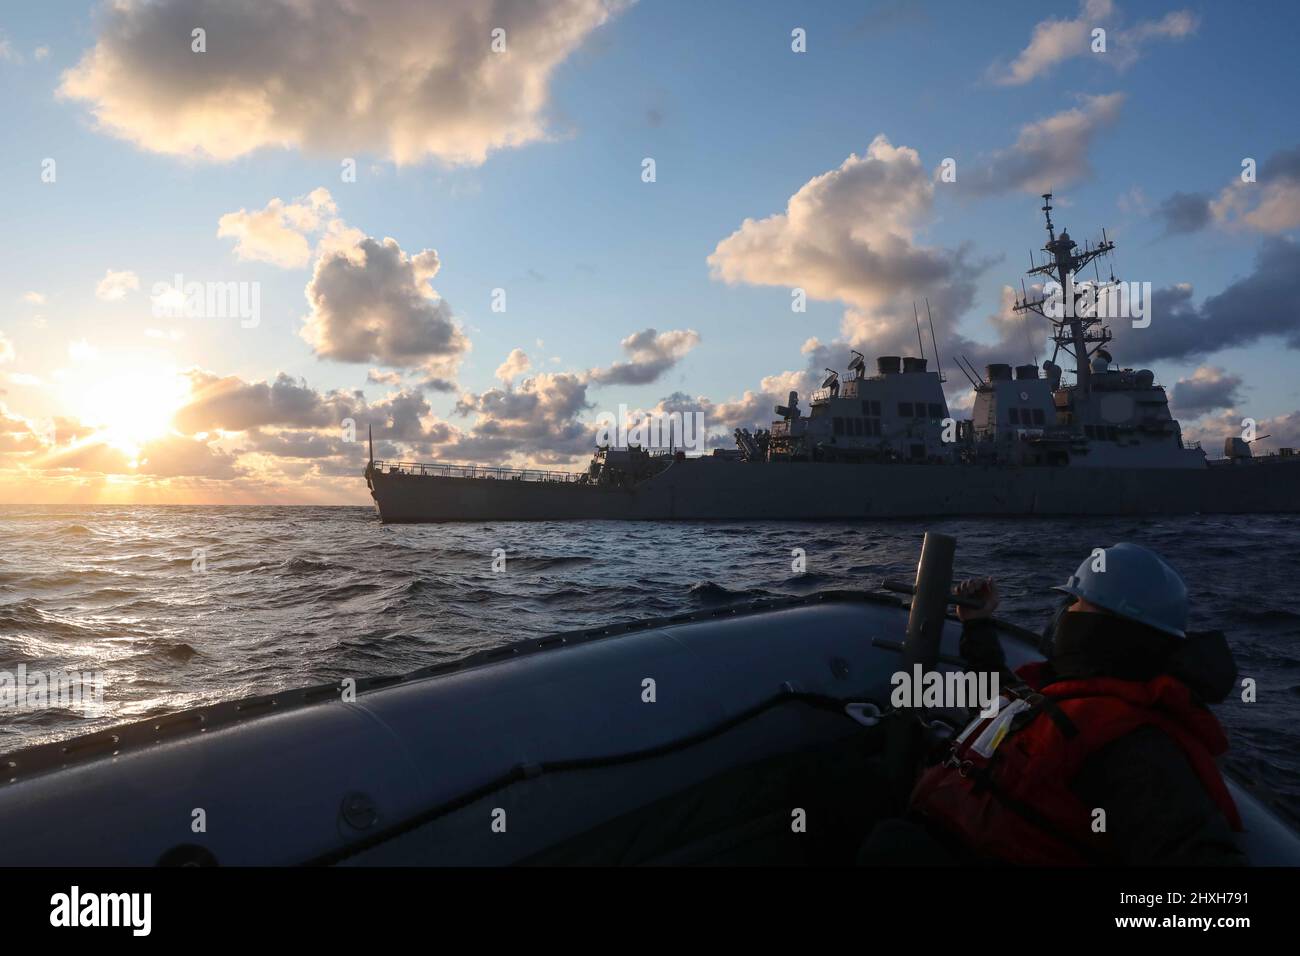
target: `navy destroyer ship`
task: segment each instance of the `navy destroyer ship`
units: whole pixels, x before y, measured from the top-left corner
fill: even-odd
[[[1014,308],[1049,321],[1054,355],[1041,365],[989,364],[981,376],[969,362],[962,368],[975,392],[971,419],[950,417],[941,366],[931,371],[927,357],[879,356],[871,376],[864,356],[854,350],[844,376],[833,370],[802,409],[794,391],[768,429],[734,431],[737,447],[695,457],[631,446],[600,446],[584,473],[376,460],[372,450],[364,474],[383,522],[606,519],[621,520],[793,520],[996,515],[1064,515],[1300,512],[1300,458],[1289,448],[1257,456],[1244,435],[1226,436],[1222,457],[1210,458],[1198,442],[1186,441],[1152,370],[1119,367],[1112,354],[1104,293],[1116,281],[1075,284],[1082,269],[1114,250],[1109,238],[1080,247],[1066,231],[1055,232],[1050,193],[1043,196],[1048,241],[1027,274],[1045,278],[1044,294],[1023,293]],[[1066,384],[1062,356],[1072,361],[1073,382]]]

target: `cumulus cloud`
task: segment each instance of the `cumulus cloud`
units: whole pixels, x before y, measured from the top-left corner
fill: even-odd
[[[1177,192],[1162,201],[1155,213],[1164,224],[1166,235],[1186,234],[1198,231],[1212,224],[1231,230],[1250,230],[1267,234],[1283,233],[1300,227],[1300,146],[1273,154],[1259,166],[1255,182],[1246,183],[1236,176],[1216,195]]]
[[[452,380],[437,375],[433,375],[417,383],[416,387],[422,390],[427,391],[446,393],[456,392],[458,388],[457,384]]]
[[[1070,19],[1050,18],[1035,24],[1029,44],[1008,64],[996,63],[989,68],[989,77],[1000,85],[1022,85],[1049,72],[1060,63],[1076,57],[1095,56],[1120,70],[1129,67],[1140,57],[1143,47],[1153,40],[1179,40],[1194,34],[1199,25],[1199,18],[1189,10],[1172,11],[1159,19],[1141,21],[1128,28],[1121,27],[1117,8],[1111,0],[1081,0],[1078,17]],[[1097,28],[1106,29],[1106,53],[1094,53],[1092,31]]]
[[[140,451],[134,473],[162,478],[183,477],[199,477],[224,480],[234,478],[244,472],[236,465],[234,456],[204,441],[177,435],[172,435],[146,443]]]
[[[23,296],[23,300],[30,304],[39,306],[46,304],[47,298],[44,294],[36,291],[28,291]]]
[[[140,289],[140,283],[137,275],[131,271],[114,271],[109,269],[102,280],[98,284],[96,290],[96,297],[103,301],[118,301],[124,298],[129,291]]]
[[[0,402],[0,455],[23,455],[41,451],[47,446],[46,438],[26,419],[13,413]]]
[[[1212,458],[1222,451],[1224,438],[1232,436],[1241,436],[1244,425],[1243,419],[1249,416],[1255,420],[1255,431],[1259,437],[1251,446],[1253,454],[1258,455],[1285,447],[1300,448],[1300,410],[1263,417],[1249,414],[1249,408],[1222,411],[1191,422],[1182,422],[1184,436],[1201,441],[1207,452]]]
[[[785,213],[762,221],[747,220],[737,233],[720,243],[710,260],[715,275],[727,280],[805,288],[810,297],[842,301],[847,306],[841,324],[842,339],[825,344],[812,338],[803,345],[806,367],[769,376],[734,400],[709,404],[709,421],[730,427],[764,427],[771,421],[774,405],[786,402],[788,391],[797,390],[804,401],[830,368],[844,369],[851,348],[864,352],[869,362],[882,355],[916,355],[918,351],[912,303],[929,300],[938,345],[947,361],[949,399],[955,403],[966,400],[966,380],[953,373],[954,357],[962,354],[978,367],[993,362],[1034,362],[1045,353],[1046,325],[1012,312],[1015,292],[1004,286],[998,310],[982,318],[982,342],[964,333],[960,327],[973,302],[974,280],[989,263],[968,263],[966,248],[946,249],[921,247],[914,238],[915,229],[929,209],[935,187],[914,150],[893,146],[879,136],[864,158],[853,157],[836,170],[813,179],[790,200]],[[935,368],[926,314],[921,314],[927,354]]]
[[[235,238],[234,252],[240,259],[267,262],[285,268],[301,268],[308,264],[313,251],[307,236],[324,231],[329,248],[345,248],[364,237],[360,230],[350,229],[337,217],[337,207],[329,191],[322,186],[305,196],[288,203],[274,197],[263,209],[250,212],[244,209],[223,215],[219,221],[217,235],[222,238]]]
[[[296,147],[339,155],[380,151],[402,164],[433,157],[451,164],[481,164],[490,151],[522,145],[548,136],[545,120],[552,74],[596,29],[628,5],[622,0],[398,0],[364,4],[346,0],[157,0],[149,3],[114,3],[102,13],[96,43],[62,79],[60,94],[86,103],[102,129],[151,151],[226,161],[264,147]],[[193,53],[191,31],[198,25],[206,31],[206,52]],[[493,30],[504,30],[504,51],[493,51]]]
[[[220,376],[195,368],[189,372],[191,398],[174,416],[176,426],[189,434],[220,430],[236,432],[263,426],[302,427],[338,427],[354,410],[355,394],[337,391],[323,394],[309,387],[304,381],[280,372],[273,381],[248,382],[236,376]]]
[[[306,292],[311,310],[300,333],[320,357],[346,362],[375,362],[382,365],[405,368],[437,364],[441,369],[453,364],[469,349],[469,342],[453,318],[449,306],[427,286],[441,266],[436,251],[428,249],[410,256],[390,237],[381,242],[368,236],[350,249],[327,252],[317,262]]]
[[[529,368],[531,363],[527,355],[519,348],[513,348],[506,359],[496,370],[495,377],[504,382],[509,383]]]
[[[587,399],[587,382],[580,376],[570,373],[538,373],[514,387],[491,388],[479,394],[464,393],[457,402],[456,411],[461,416],[476,416],[472,427],[445,448],[447,455],[458,459],[501,461],[517,455],[543,463],[569,462],[574,456],[590,455],[594,443],[595,427],[578,419],[578,414],[591,407]]]
[[[259,429],[254,429],[247,432],[241,445],[241,452],[254,452],[280,458],[303,459],[316,459],[331,458],[341,453],[341,440],[339,435],[313,431],[287,430],[264,432]]]
[[[810,298],[841,301],[852,307],[845,320],[851,337],[870,334],[872,321],[896,321],[897,311],[924,294],[953,311],[961,311],[971,303],[974,278],[981,269],[968,262],[964,249],[929,248],[916,243],[915,231],[928,216],[933,202],[934,182],[923,167],[916,151],[904,146],[895,147],[884,135],[876,136],[863,156],[851,154],[839,167],[810,179],[789,200],[784,211],[760,220],[748,219],[731,235],[719,242],[708,260],[713,276],[726,282],[803,288]]]
[[[87,425],[74,418],[62,416],[55,416],[53,420],[54,429],[53,436],[55,444],[67,444],[89,436],[98,430],[92,426]]]
[[[636,385],[652,383],[658,379],[698,344],[700,337],[695,330],[672,330],[661,333],[652,327],[623,338],[621,345],[630,358],[626,362],[615,362],[607,368],[592,369],[588,375],[594,383],[605,385],[613,384]]]
[[[1240,377],[1227,373],[1224,369],[1212,366],[1200,366],[1190,377],[1178,380],[1171,392],[1171,402],[1179,415],[1193,417],[1222,408],[1227,409],[1233,408],[1241,401],[1238,391],[1243,382]]]
[[[1238,178],[1225,187],[1217,197],[1209,202],[1209,208],[1217,222],[1229,228],[1245,228],[1264,233],[1281,233],[1300,227],[1300,146],[1277,153],[1259,167],[1256,183],[1247,183]]]
[[[1089,176],[1088,151],[1098,133],[1113,124],[1117,118],[1125,98],[1121,93],[1082,97],[1081,105],[1022,126],[1015,143],[978,163],[973,171],[958,175],[957,186],[978,195],[989,195],[1015,190],[1036,194]]]
[[[1300,300],[1300,244],[1285,237],[1271,237],[1264,239],[1256,255],[1253,271],[1197,306],[1192,286],[1187,283],[1155,290],[1150,304],[1151,325],[1137,330],[1122,322],[1114,324],[1117,357],[1127,360],[1183,359],[1210,354],[1221,349],[1246,345],[1269,336],[1278,336],[1288,348],[1300,349],[1300,317],[1293,304]]]
[[[1198,231],[1210,223],[1212,219],[1209,198],[1201,194],[1193,194],[1176,192],[1161,202],[1155,212],[1156,217],[1164,223],[1166,235],[1186,234]]]
[[[358,479],[367,454],[367,433],[372,429],[376,456],[387,458],[446,458],[445,449],[477,450],[474,442],[459,444],[468,434],[436,416],[419,389],[403,388],[370,402],[361,391],[320,391],[282,372],[269,381],[248,381],[195,368],[187,372],[192,388],[188,402],[172,417],[170,434],[144,443],[134,456],[101,437],[99,429],[73,418],[58,416],[41,429],[0,407],[0,455],[11,456],[16,466],[34,469],[55,478],[70,476],[123,475],[152,481],[219,482],[259,494],[286,481],[296,488],[342,488],[319,481],[340,477]],[[547,382],[522,389],[545,396],[536,420],[569,414]],[[484,396],[488,419],[510,420],[521,416]],[[518,445],[547,445],[544,437],[507,440],[505,454]],[[497,438],[501,432],[490,425],[478,444]],[[511,423],[520,434],[527,429],[523,422]]]
[[[698,409],[704,412],[706,425],[713,433],[721,436],[725,445],[735,444],[728,440],[735,428],[767,428],[774,418],[776,405],[786,403],[791,391],[798,393],[803,409],[807,411],[809,394],[821,383],[817,373],[822,370],[810,367],[819,360],[811,359],[808,368],[800,370],[789,370],[763,377],[756,389],[746,389],[740,397],[717,402],[703,396],[690,399],[682,393],[675,393],[659,403],[664,411],[693,411]]]
[[[271,381],[247,381],[237,376],[221,376],[199,369],[190,370],[191,398],[173,417],[175,427],[189,436],[217,432],[244,433],[254,450],[293,457],[318,457],[330,448],[335,456],[356,457],[342,439],[345,423],[351,422],[358,440],[363,440],[369,426],[378,440],[407,443],[407,449],[425,451],[433,444],[447,440],[451,432],[433,416],[431,406],[419,391],[403,389],[369,403],[361,392],[338,390],[323,392],[310,387],[305,381],[280,373]],[[316,450],[312,455],[290,454],[291,450],[310,447]]]
[[[0,364],[6,363],[14,360],[16,353],[12,342],[0,331]]]

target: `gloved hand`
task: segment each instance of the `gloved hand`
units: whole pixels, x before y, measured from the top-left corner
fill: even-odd
[[[980,601],[982,606],[975,608],[966,607],[959,604],[956,611],[958,619],[963,622],[990,618],[999,604],[999,597],[996,584],[991,577],[966,579],[955,587],[955,593],[962,598]]]

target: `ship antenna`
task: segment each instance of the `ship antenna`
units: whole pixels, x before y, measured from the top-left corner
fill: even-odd
[[[972,362],[970,362],[969,358],[962,354],[961,358],[964,359],[967,365],[978,380],[980,385],[985,384],[983,377],[979,375]]]
[[[1095,246],[1086,241],[1080,248],[1065,230],[1057,238],[1052,218],[1051,191],[1042,194],[1046,228],[1049,234],[1049,242],[1044,248],[1048,256],[1046,261],[1031,268],[1029,275],[1044,275],[1060,285],[1063,299],[1072,295],[1073,301],[1062,301],[1068,314],[1063,317],[1049,312],[1048,306],[1051,301],[1046,294],[1030,301],[1026,296],[1013,305],[1016,312],[1032,311],[1048,319],[1052,326],[1051,338],[1055,345],[1053,361],[1062,349],[1075,359],[1076,385],[1085,396],[1091,392],[1090,356],[1110,341],[1110,332],[1095,311],[1090,315],[1081,315],[1077,309],[1084,293],[1073,285],[1073,277],[1079,275],[1085,267],[1101,256],[1110,254],[1116,245],[1103,230],[1103,241]]]
[[[1024,326],[1028,345],[1029,345],[1035,366],[1038,366],[1035,350],[1032,343],[1032,335],[1029,326],[1028,313],[1029,309],[1020,309],[1024,314]],[[1021,303],[1028,303],[1028,298],[1027,291],[1023,277],[1021,278],[1022,288],[1022,296]]]
[[[373,454],[373,425],[368,423],[368,434],[369,456],[369,465],[373,468],[374,459]]]
[[[971,376],[962,365],[960,361],[957,362],[960,371],[968,380],[973,388],[978,388],[978,384]]]
[[[939,375],[939,379],[941,383],[947,382],[942,370],[941,360],[937,348],[937,340],[935,336],[933,321],[930,306],[926,296],[927,314],[932,340],[932,345],[935,357],[936,365],[936,370]]]
[[[920,350],[920,356],[923,360],[925,356],[920,326],[919,323],[919,315],[916,304],[914,299],[913,305],[914,309],[914,318],[918,339],[918,346]]]

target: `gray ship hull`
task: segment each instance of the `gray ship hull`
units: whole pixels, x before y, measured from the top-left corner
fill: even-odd
[[[940,516],[1119,515],[1300,512],[1300,458],[1217,463],[1203,468],[1163,469],[902,464],[751,463],[708,457],[677,461],[631,489],[567,482],[504,480],[479,477],[450,477],[376,471],[369,478],[380,519],[389,523],[460,521],[602,520],[812,520]]]

